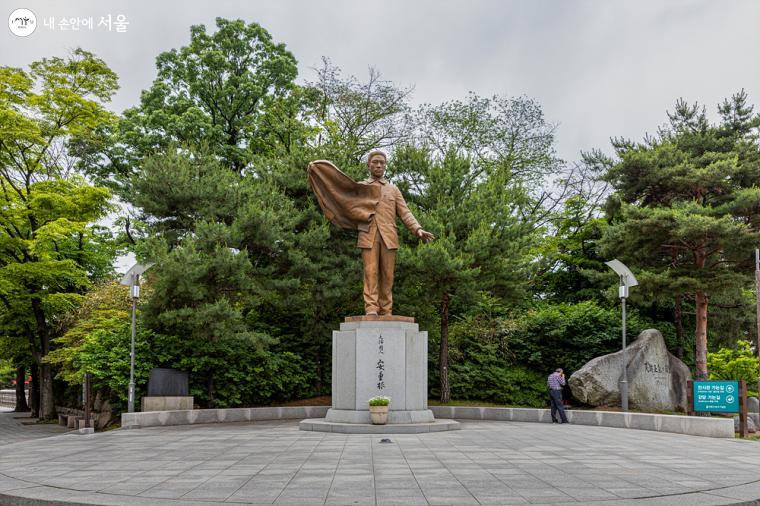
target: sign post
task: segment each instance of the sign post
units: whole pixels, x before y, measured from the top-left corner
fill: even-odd
[[[747,416],[746,381],[729,380],[731,381],[688,381],[688,390],[687,395],[689,402],[689,416],[696,412],[721,413],[739,413],[740,427],[740,437],[747,437]]]

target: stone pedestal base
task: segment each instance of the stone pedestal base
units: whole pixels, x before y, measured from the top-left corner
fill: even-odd
[[[158,411],[193,410],[193,396],[144,396],[141,400],[141,412]]]
[[[451,421],[437,422],[427,403],[427,332],[420,330],[413,318],[401,316],[357,316],[346,318],[339,331],[333,331],[332,352],[332,407],[327,413],[325,419],[312,419],[303,421],[299,426],[303,430],[355,433],[411,433],[458,429],[460,424]],[[391,398],[387,424],[372,426],[367,402],[373,396],[386,396]]]
[[[337,410],[348,410],[368,413],[368,399],[379,395],[391,397],[390,414],[395,412],[427,410],[427,332],[421,331],[412,318],[399,316],[362,316],[358,317],[347,317],[345,322],[340,325],[340,330],[333,332],[332,349],[332,409]]]
[[[329,422],[324,419],[304,419],[299,424],[299,429],[305,431],[330,432],[336,433],[359,434],[414,434],[455,430],[461,429],[460,423],[454,420],[442,419],[437,420],[427,423],[397,423],[381,425],[354,423],[345,423]]]
[[[433,412],[428,409],[423,410],[391,410],[388,414],[388,424],[430,423],[435,420]],[[328,411],[324,421],[338,423],[344,423],[367,424],[371,423],[369,410],[342,410],[331,408]]]

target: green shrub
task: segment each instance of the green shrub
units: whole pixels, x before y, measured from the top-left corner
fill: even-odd
[[[504,327],[504,340],[515,361],[534,370],[549,373],[559,366],[572,373],[593,358],[620,350],[622,344],[621,337],[621,316],[619,308],[605,308],[592,301],[588,301],[575,304],[543,304],[510,321]],[[633,342],[640,332],[648,328],[655,328],[661,332],[667,341],[671,340],[674,333],[672,325],[666,322],[653,322],[638,315],[636,311],[629,311],[627,322],[628,343]]]
[[[757,357],[752,353],[749,342],[744,340],[739,340],[734,348],[722,348],[718,351],[714,353],[708,353],[707,358],[708,370],[710,379],[721,380],[745,380],[750,388],[754,390],[760,374],[760,364]]]
[[[543,374],[514,363],[511,356],[498,337],[499,331],[494,331],[495,321],[487,318],[475,318],[458,322],[451,327],[449,380],[452,399],[465,400],[478,400],[510,405],[532,407],[541,407],[547,404],[546,380]],[[439,371],[436,363],[430,367],[430,391],[433,396],[440,395]]]
[[[261,405],[302,397],[304,392],[311,392],[309,379],[313,373],[298,355],[286,352],[276,353],[267,350],[261,346],[261,340],[250,339],[245,335],[235,335],[214,340],[188,339],[184,337],[155,334],[148,330],[144,322],[139,319],[136,340],[135,378],[137,400],[145,394],[150,370],[155,367],[169,367],[187,372],[190,380],[190,393],[201,406],[229,407]],[[91,372],[93,389],[109,399],[115,412],[126,411],[130,364],[130,345],[131,335],[130,302],[127,287],[112,283],[98,286],[86,296],[82,307],[72,316],[66,334],[55,340],[56,348],[47,356],[47,361],[60,367],[57,377],[72,385],[81,385],[84,372]],[[214,372],[213,381],[210,385],[210,372]]]
[[[11,360],[0,360],[0,387],[5,388],[9,388],[12,386],[12,382],[15,378],[16,371]]]
[[[156,335],[151,345],[159,366],[174,368],[188,372],[190,381],[190,393],[201,406],[221,408],[264,405],[302,397],[302,392],[308,392],[310,373],[299,356],[288,352],[274,353],[260,348],[256,342],[243,337],[233,336],[215,341],[186,340],[176,336]]]
[[[520,366],[501,366],[493,364],[482,366],[467,364],[452,364],[450,371],[450,381],[452,397],[459,399],[474,399],[488,401],[508,405],[530,407],[544,407],[548,401],[546,379],[543,375]]]

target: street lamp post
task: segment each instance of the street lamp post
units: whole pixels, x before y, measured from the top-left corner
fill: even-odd
[[[135,352],[136,328],[136,308],[140,290],[139,281],[140,275],[152,266],[152,263],[146,264],[142,264],[136,263],[122,278],[121,283],[130,287],[130,294],[132,301],[131,324],[130,368],[130,376],[128,388],[128,412],[135,412]]]
[[[622,312],[622,371],[620,383],[621,407],[624,412],[628,412],[628,386],[627,365],[626,318],[626,300],[629,295],[629,287],[639,285],[635,277],[628,267],[616,259],[605,263],[618,274],[620,281],[618,295],[621,300]]]
[[[137,300],[139,297],[139,275],[132,272],[130,290],[130,295],[132,299],[131,324],[130,368],[130,378],[128,388],[128,412],[134,412],[135,392],[134,370],[135,364],[135,351],[136,329],[136,310]]]

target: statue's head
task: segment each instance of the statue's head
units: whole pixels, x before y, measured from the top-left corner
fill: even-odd
[[[367,162],[370,174],[374,177],[379,179],[383,177],[386,168],[387,162],[387,158],[386,154],[382,151],[378,150],[373,150],[368,154]]]

